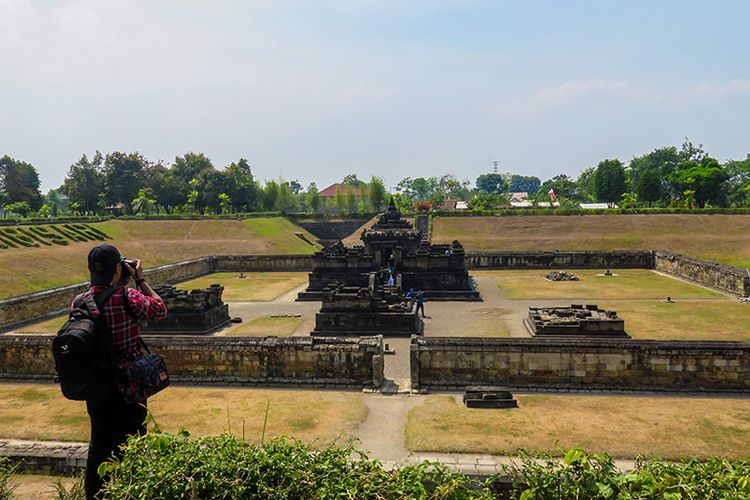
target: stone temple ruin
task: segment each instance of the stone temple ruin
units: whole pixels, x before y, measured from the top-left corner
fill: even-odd
[[[224,286],[213,284],[206,289],[180,290],[172,286],[159,286],[154,289],[164,299],[168,312],[167,318],[160,321],[144,321],[141,325],[141,331],[146,334],[178,334],[201,335],[210,333],[227,324],[230,320],[228,305],[223,302],[222,297]]]
[[[310,335],[317,336],[373,336],[377,335],[405,337],[423,334],[424,324],[416,313],[414,302],[405,300],[397,293],[393,293],[385,287],[375,285],[375,277],[373,272],[369,288],[336,286],[328,289],[323,293],[321,310],[316,315],[315,329]]]
[[[528,317],[525,322],[533,337],[571,337],[604,338],[610,337],[623,338],[631,338],[624,330],[624,320],[617,316],[617,311],[607,311],[599,309],[597,305],[584,305],[574,304],[569,307],[530,307]]]
[[[390,269],[394,271],[394,284],[396,288],[405,291],[410,289],[423,290],[428,300],[457,300],[480,301],[481,297],[467,271],[463,246],[457,240],[450,244],[432,244],[423,240],[423,234],[402,217],[391,198],[388,208],[371,229],[363,231],[361,238],[364,245],[348,247],[339,242],[313,255],[313,271],[309,276],[309,287],[298,295],[298,300],[321,300],[327,289],[338,284],[347,287],[368,287],[370,273]]]

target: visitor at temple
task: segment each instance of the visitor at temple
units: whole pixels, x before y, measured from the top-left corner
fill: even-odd
[[[424,305],[425,299],[424,292],[421,290],[417,292],[415,296],[415,300],[417,305],[417,309],[416,312],[418,316],[421,310],[422,318],[425,318]]]
[[[88,266],[90,273],[90,288],[84,295],[89,294],[95,297],[111,288],[115,289],[103,304],[103,310],[108,328],[112,335],[117,358],[121,363],[134,360],[140,355],[140,333],[139,320],[160,320],[166,318],[167,310],[163,300],[146,281],[141,260],[127,260],[122,258],[117,248],[108,244],[102,244],[93,248],[88,255]],[[119,452],[119,447],[126,442],[128,435],[145,434],[146,403],[127,404],[114,386],[105,399],[87,400],[86,405],[91,425],[91,430],[85,477],[86,499],[98,498],[103,482],[97,471],[100,464]],[[137,289],[129,288],[131,276],[134,280]]]
[[[405,298],[409,300],[413,300],[415,297],[415,292],[413,287],[409,289],[405,295]]]

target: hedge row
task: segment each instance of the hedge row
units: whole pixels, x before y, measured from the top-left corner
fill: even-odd
[[[561,216],[576,215],[641,215],[664,214],[709,215],[717,214],[740,215],[750,215],[750,208],[706,208],[702,209],[678,208],[646,208],[624,209],[592,209],[588,210],[577,208],[531,208],[529,209],[472,210],[452,211],[431,211],[430,214],[434,216],[455,217],[488,216],[512,216],[557,215]]]
[[[638,460],[636,471],[621,472],[609,456],[589,454],[579,448],[568,451],[562,461],[548,455],[530,455],[520,450],[520,460],[502,468],[503,474],[482,481],[452,472],[440,464],[425,462],[418,465],[389,470],[351,445],[316,448],[291,438],[277,438],[266,444],[254,445],[229,434],[191,439],[185,430],[175,435],[156,431],[128,440],[121,460],[102,464],[98,472],[106,477],[105,496],[112,499],[153,498],[176,499],[209,498],[213,499],[326,498],[388,499],[392,498],[481,499],[495,498],[550,499],[564,498],[593,499],[699,498],[706,499],[748,498],[750,494],[750,460],[730,461],[716,458],[680,463],[656,459]]]

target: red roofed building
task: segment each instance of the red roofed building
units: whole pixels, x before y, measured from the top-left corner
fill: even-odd
[[[337,190],[340,190],[341,194],[346,195],[347,185],[343,183],[334,183],[329,186],[323,189],[319,193],[321,198],[334,199]],[[352,186],[352,189],[356,197],[359,198],[366,196],[366,187],[363,185],[360,186]]]

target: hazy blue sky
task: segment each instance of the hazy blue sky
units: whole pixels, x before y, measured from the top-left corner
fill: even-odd
[[[259,179],[296,178],[323,186],[352,171],[364,178],[380,173],[390,186],[405,176],[453,174],[472,179],[490,169],[489,158],[500,162],[500,170],[547,177],[562,172],[573,175],[607,157],[629,158],[663,145],[679,145],[686,136],[721,160],[746,157],[750,150],[750,1],[442,1],[376,0],[282,1],[52,1],[0,0],[0,153],[29,161],[40,170],[44,190],[61,184],[68,166],[84,153],[138,150],[148,158],[169,161],[188,151],[205,152],[218,168],[245,156]]]

